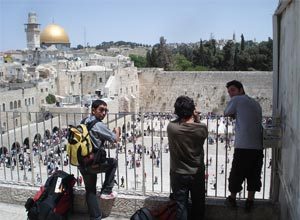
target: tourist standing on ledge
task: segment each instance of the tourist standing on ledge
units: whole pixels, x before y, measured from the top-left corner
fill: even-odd
[[[101,193],[101,198],[106,199],[113,199],[116,197],[112,191],[114,184],[114,180],[115,174],[117,167],[117,160],[113,158],[106,158],[106,153],[104,147],[104,142],[108,141],[112,143],[120,141],[120,129],[114,129],[114,132],[110,131],[107,127],[102,121],[105,117],[108,111],[107,105],[105,101],[99,100],[95,100],[92,104],[91,111],[92,111],[90,116],[82,121],[86,124],[91,123],[95,120],[98,120],[94,125],[89,132],[93,145],[93,149],[94,157],[88,161],[88,164],[78,167],[83,177],[86,193],[86,200],[90,216],[90,220],[101,220],[102,216],[101,211],[99,207],[98,200],[96,195],[97,175],[98,172],[105,172],[105,180],[102,186]],[[92,165],[98,165],[94,170]]]
[[[250,211],[253,206],[255,191],[260,191],[261,185],[261,171],[263,163],[262,128],[262,110],[259,103],[245,94],[243,86],[241,82],[234,80],[227,83],[226,86],[229,95],[231,99],[228,104],[224,112],[224,116],[229,116],[236,120],[235,131],[235,139],[234,146],[235,148],[233,157],[232,166],[229,178],[229,190],[232,194],[226,198],[226,204],[232,207],[236,207],[236,194],[242,190],[242,184],[245,179],[247,179],[247,185],[248,197],[245,204],[246,211]]]
[[[178,117],[177,119],[169,123],[167,128],[170,156],[170,170],[171,186],[177,207],[176,216],[176,220],[184,220],[188,219],[188,200],[190,192],[191,194],[192,208],[191,217],[189,219],[198,220],[204,219],[205,205],[205,175],[204,154],[203,145],[208,135],[207,125],[200,123],[199,114],[196,110],[193,99],[186,96],[181,96],[176,99],[176,101],[174,105],[175,113]]]

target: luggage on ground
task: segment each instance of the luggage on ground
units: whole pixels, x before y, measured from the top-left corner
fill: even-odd
[[[176,202],[173,200],[169,200],[167,203],[162,205],[157,208],[151,209],[144,207],[138,210],[131,216],[130,220],[175,220],[176,218]]]
[[[35,195],[33,198],[28,198],[25,207],[27,212],[28,220],[66,220],[72,208],[73,202],[73,187],[75,184],[76,180],[73,175],[71,175],[63,171],[59,170],[51,175],[47,180],[44,186],[41,186],[39,191]]]

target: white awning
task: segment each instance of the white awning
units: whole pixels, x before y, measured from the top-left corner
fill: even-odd
[[[55,95],[55,97],[61,99],[65,99],[66,97],[58,95]]]

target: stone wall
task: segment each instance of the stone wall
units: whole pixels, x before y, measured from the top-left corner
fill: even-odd
[[[118,94],[119,108],[119,112],[137,112],[139,109],[139,102],[138,104],[139,96],[139,81],[136,67],[125,67],[127,68],[122,68],[118,70],[116,75],[117,87],[115,87],[119,90],[115,92]]]
[[[300,162],[299,158],[300,156],[300,119],[299,115],[300,103],[300,70],[299,66],[300,54],[300,1],[285,1],[281,0],[273,20],[275,21],[274,28],[274,115],[280,117],[281,121],[282,136],[281,147],[276,150],[277,156],[275,165],[276,169],[275,175],[279,175],[279,194],[278,201],[280,201],[281,211],[281,219],[288,219],[293,220],[300,219],[300,172],[299,174]]]
[[[172,112],[174,103],[177,97],[181,95],[186,95],[192,97],[197,104],[201,112],[211,112],[222,113],[229,98],[225,86],[226,82],[235,79],[241,81],[244,85],[245,90],[248,95],[258,100],[262,106],[264,115],[270,116],[272,112],[272,72],[238,72],[230,71],[226,72],[216,71],[190,72],[163,71],[162,69],[146,68],[144,69],[139,69],[140,95],[139,99],[140,107],[149,112]]]

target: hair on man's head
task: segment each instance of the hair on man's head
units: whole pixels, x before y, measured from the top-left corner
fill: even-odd
[[[94,109],[98,108],[100,105],[108,106],[107,105],[107,103],[105,101],[101,100],[96,100],[94,101],[93,102],[91,108]]]
[[[195,105],[193,99],[187,96],[179,96],[176,100],[174,106],[175,110],[174,114],[175,113],[180,119],[185,118],[192,116],[195,109]]]
[[[227,88],[231,87],[229,86],[234,86],[239,89],[243,88],[244,90],[243,85],[240,81],[234,80],[227,82],[226,87]]]

